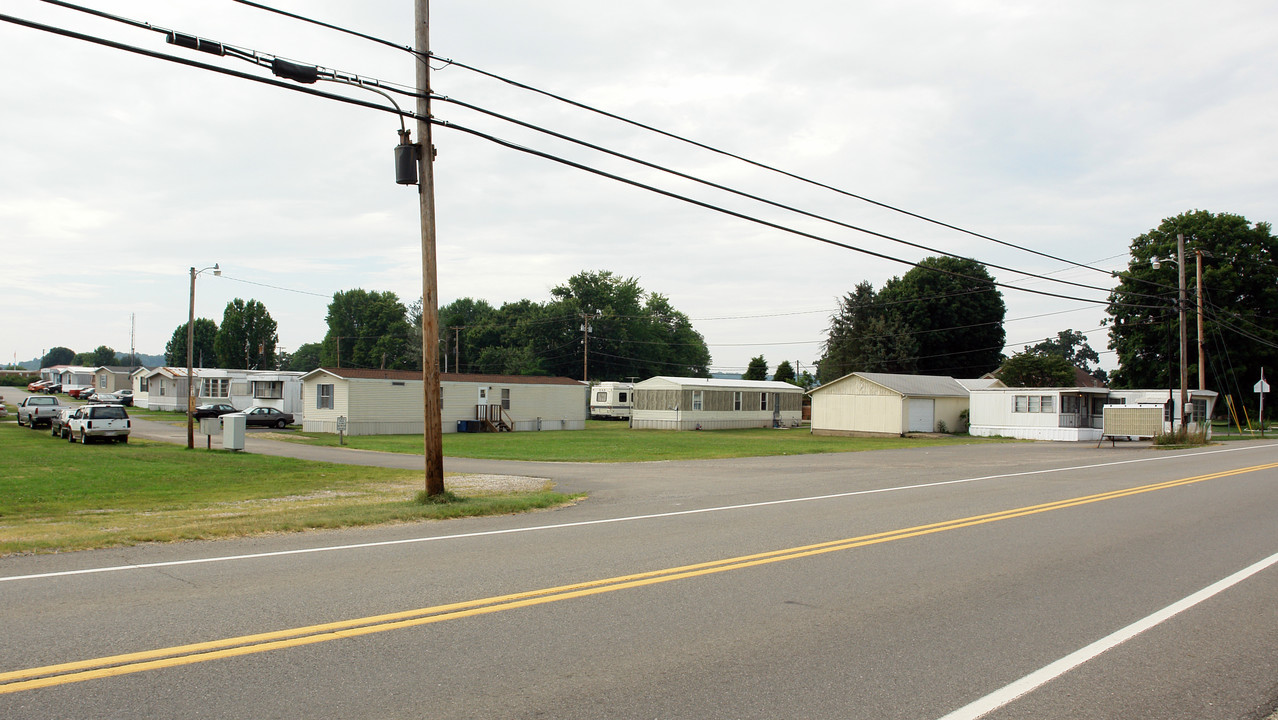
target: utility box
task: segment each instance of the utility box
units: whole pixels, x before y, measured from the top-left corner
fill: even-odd
[[[245,446],[246,422],[246,415],[242,413],[231,413],[221,417],[223,433],[222,449],[242,451]]]
[[[223,430],[220,418],[216,417],[205,417],[199,419],[199,432],[207,436],[211,436],[219,433]]]

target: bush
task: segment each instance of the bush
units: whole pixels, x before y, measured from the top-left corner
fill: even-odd
[[[1192,432],[1182,427],[1174,431],[1158,434],[1154,440],[1154,446],[1171,447],[1188,447],[1203,446],[1208,444],[1205,428]]]
[[[938,420],[936,427],[938,433],[948,434],[949,430],[947,425],[944,420]]]
[[[8,374],[0,375],[0,386],[23,387],[23,388],[34,380],[38,379],[38,374],[33,373],[28,375],[22,374]]]

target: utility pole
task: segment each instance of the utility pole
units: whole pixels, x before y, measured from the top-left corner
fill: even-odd
[[[1202,264],[1203,251],[1200,247],[1194,250],[1196,257],[1196,289],[1197,323],[1198,367],[1198,386],[1200,390],[1206,389],[1205,378],[1205,356],[1203,334],[1203,287]]]
[[[1183,233],[1177,233],[1178,245],[1178,277],[1179,299],[1178,303],[1180,343],[1180,412],[1181,426],[1184,430],[1184,421],[1187,405],[1187,386],[1188,382],[1187,359],[1187,340],[1186,321],[1187,301],[1185,267],[1185,245]]]
[[[460,373],[459,346],[459,334],[462,327],[460,326],[455,326],[451,328],[454,333],[454,372]]]
[[[592,329],[590,325],[591,312],[582,311],[583,321],[581,328],[583,332],[583,382],[588,383],[588,348],[589,334]],[[594,314],[596,318],[602,316],[602,310],[596,310]]]
[[[418,159],[420,167],[419,202],[421,230],[422,280],[422,337],[425,491],[428,496],[442,495],[444,491],[442,441],[442,402],[439,370],[437,277],[433,161],[435,153],[431,125],[429,45],[429,0],[414,0],[417,98],[416,107],[419,144]]]

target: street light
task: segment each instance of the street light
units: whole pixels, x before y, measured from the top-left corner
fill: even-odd
[[[1181,399],[1180,409],[1182,430],[1185,424],[1184,419],[1187,401],[1187,390],[1188,376],[1186,358],[1187,352],[1186,315],[1186,307],[1187,303],[1184,255],[1185,249],[1184,234],[1177,233],[1177,257],[1164,259],[1154,258],[1151,262],[1152,268],[1157,269],[1161,266],[1161,262],[1175,262],[1178,267],[1178,301],[1177,305],[1179,316],[1180,393]],[[1173,424],[1172,431],[1176,429]]]
[[[215,276],[221,276],[220,266],[216,263],[214,265],[197,270],[194,266],[190,268],[190,292],[189,315],[187,333],[187,379],[188,383],[187,402],[187,449],[193,449],[194,445],[193,416],[195,393],[193,371],[193,333],[195,290],[196,277],[205,271],[213,270]]]

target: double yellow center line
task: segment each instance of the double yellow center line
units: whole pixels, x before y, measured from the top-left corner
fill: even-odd
[[[1278,462],[1236,469],[924,525],[827,542],[525,592],[245,636],[0,673],[0,694],[10,693],[265,652],[390,631],[618,591],[867,546],[1048,512],[1278,467]]]

